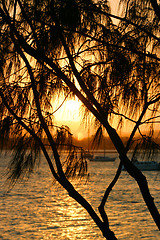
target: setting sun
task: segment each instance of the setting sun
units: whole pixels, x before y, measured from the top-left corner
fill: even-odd
[[[75,137],[79,139],[84,138],[86,135],[86,129],[84,125],[82,123],[82,111],[81,107],[82,105],[80,101],[76,98],[77,97],[70,99],[64,101],[63,103],[64,99],[63,98],[59,98],[53,105],[55,110],[57,109],[57,110],[54,114],[55,120],[57,124],[57,125],[61,126],[62,125],[66,125],[70,128],[71,132],[74,136]]]
[[[67,102],[66,100],[65,108],[66,106],[66,111],[69,111],[73,113],[74,112],[78,110],[79,113],[80,102],[77,100],[68,100]]]
[[[79,102],[77,98],[73,98],[75,99],[70,99],[65,101],[64,103],[54,115],[56,119],[56,120],[61,121],[61,120],[68,121],[80,121],[80,107],[81,105],[80,100]]]

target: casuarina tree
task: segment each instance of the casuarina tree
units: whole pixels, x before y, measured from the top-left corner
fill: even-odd
[[[53,177],[67,190],[69,195],[82,205],[97,225],[106,239],[118,239],[110,228],[107,213],[104,208],[109,194],[121,173],[122,163],[130,175],[134,178],[138,185],[143,198],[158,228],[160,229],[160,216],[149,190],[147,180],[141,171],[137,169],[126,154],[134,142],[135,153],[139,146],[154,150],[159,149],[159,145],[153,141],[154,127],[159,119],[159,102],[160,98],[159,71],[160,60],[159,55],[159,7],[156,1],[121,1],[123,11],[121,16],[112,14],[108,1],[76,0],[50,0],[46,1],[26,0],[14,0],[8,1],[2,0],[0,4],[0,23],[1,27],[0,42],[1,46],[0,51],[0,72],[1,76],[0,89],[0,114],[1,146],[5,145],[7,140],[10,139],[10,143],[15,152],[14,158],[9,162],[9,179],[14,183],[20,178],[31,173],[37,161],[37,154],[42,151],[49,166]],[[78,193],[71,183],[68,177],[81,176],[87,174],[87,164],[82,151],[79,155],[72,141],[69,129],[64,126],[57,128],[54,122],[54,100],[59,93],[65,97],[70,96],[77,96],[84,106],[87,112],[91,113],[96,123],[97,129],[97,135],[105,128],[119,155],[120,161],[116,176],[104,192],[104,196],[99,207],[99,216],[84,197]],[[132,128],[126,144],[122,142],[117,130],[122,125],[126,126],[131,123]],[[66,161],[62,162],[60,150],[63,146],[69,151]],[[147,125],[150,131],[143,133],[142,125]],[[135,132],[139,132],[139,138],[134,141]],[[51,149],[53,157],[49,154]]]

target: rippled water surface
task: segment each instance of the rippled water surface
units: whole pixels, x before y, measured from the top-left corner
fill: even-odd
[[[99,230],[90,218],[85,210],[72,199],[68,196],[67,192],[56,184],[52,184],[52,177],[48,167],[42,156],[40,167],[32,174],[30,179],[26,182],[21,183],[15,186],[12,191],[6,194],[7,187],[5,183],[3,175],[6,164],[10,156],[1,155],[0,164],[0,239],[10,240],[35,239],[42,239],[75,240],[79,239],[88,240],[102,240],[103,238]],[[134,181],[126,172],[122,172],[121,176],[117,184],[114,188],[109,198],[106,206],[106,210],[108,214],[111,228],[115,233],[118,239],[136,240],[140,239],[151,240],[156,240],[160,239],[160,235],[146,207],[143,202],[139,189]],[[89,162],[90,177],[87,183],[83,182],[78,182],[74,183],[77,190],[97,209],[105,189],[114,175],[118,164],[118,160],[113,163],[101,163]],[[160,210],[160,172],[143,172],[146,176],[158,209]],[[109,155],[115,155],[113,152]]]

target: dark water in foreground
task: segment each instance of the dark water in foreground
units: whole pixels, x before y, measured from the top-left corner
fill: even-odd
[[[79,239],[88,240],[102,240],[103,238],[99,230],[83,208],[70,198],[64,190],[56,184],[52,186],[52,177],[49,171],[48,167],[43,158],[40,166],[27,182],[16,185],[11,192],[5,195],[4,177],[2,180],[2,174],[9,156],[1,156],[0,163],[0,239],[10,240],[35,239],[42,239],[75,240]],[[156,240],[160,239],[160,235],[144,203],[138,188],[135,182],[126,172],[123,172],[118,182],[108,200],[106,207],[110,222],[111,229],[114,231],[118,239],[136,240],[140,239],[151,240]],[[80,191],[93,206],[97,209],[104,191],[106,187],[114,176],[118,163],[118,159],[115,163],[101,163],[89,162],[89,166],[90,176],[89,180],[86,184],[75,182],[76,189]],[[160,211],[160,172],[143,172],[147,178],[150,188],[158,208]],[[109,155],[115,155],[113,152]]]

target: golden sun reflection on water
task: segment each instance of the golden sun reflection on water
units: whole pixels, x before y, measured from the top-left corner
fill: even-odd
[[[0,187],[0,216],[1,220],[0,229],[0,239],[19,240],[30,239],[39,240],[103,240],[102,234],[88,214],[78,203],[68,196],[68,194],[63,189],[52,184],[52,178],[48,171],[48,166],[43,162],[40,169],[34,173],[27,183],[17,185],[11,192],[4,196]],[[122,172],[121,178],[113,190],[106,205],[107,212],[110,222],[110,227],[115,233],[118,240],[160,240],[160,235],[144,203],[135,181],[125,172]],[[74,184],[76,188],[89,202],[97,210],[104,191],[113,177],[116,171],[116,167],[115,163],[99,163],[89,162],[90,177],[86,185],[82,182]],[[159,192],[160,188],[159,184],[160,178],[160,174],[155,172],[145,172],[146,176],[151,187],[154,198],[158,209],[160,209]],[[4,168],[1,159],[0,164],[0,172],[3,172]],[[2,186],[2,178],[0,178],[0,186]],[[6,158],[2,159],[6,162]]]
[[[84,239],[84,233],[88,234],[88,230],[89,232],[91,231],[87,228],[91,225],[90,223],[90,219],[86,211],[76,202],[71,198],[70,197],[65,195],[64,198],[61,196],[62,197],[56,209],[56,215],[57,221],[59,224],[57,230],[62,230],[61,237],[61,239],[67,239],[65,240],[76,239]],[[53,222],[51,224],[53,227]]]

